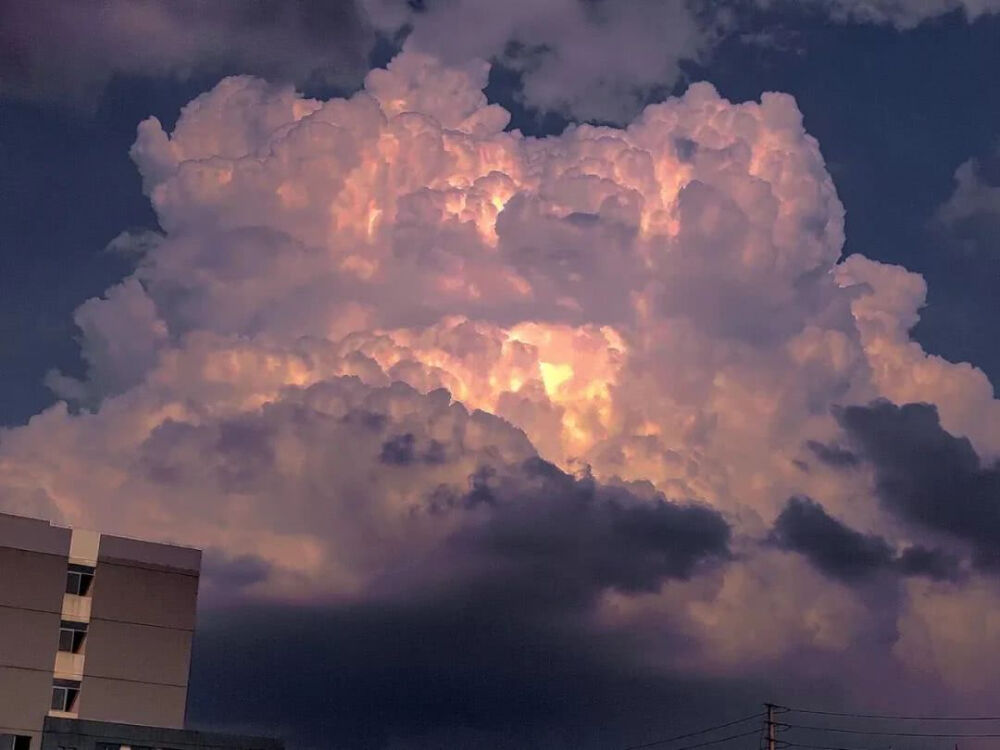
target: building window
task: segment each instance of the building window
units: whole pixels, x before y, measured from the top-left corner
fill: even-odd
[[[56,680],[53,685],[52,692],[51,709],[55,711],[71,713],[75,712],[81,683],[68,680]]]
[[[30,750],[31,742],[31,737],[24,735],[17,735],[13,737],[12,750]]]
[[[66,589],[66,593],[81,596],[85,596],[89,595],[94,576],[94,569],[86,566],[71,564],[67,573]]]
[[[84,623],[79,623],[68,621],[62,621],[59,634],[59,643],[58,650],[62,652],[74,653],[74,654],[82,652],[87,633],[87,625]]]

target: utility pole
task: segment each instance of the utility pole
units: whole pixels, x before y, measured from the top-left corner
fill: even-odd
[[[767,750],[776,750],[776,734],[775,711],[775,705],[770,703],[765,703],[767,732]]]

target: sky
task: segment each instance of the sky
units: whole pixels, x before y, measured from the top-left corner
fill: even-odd
[[[1000,64],[1000,3],[990,0],[512,0],[256,2],[44,0],[0,3],[0,510],[206,550],[188,710],[192,726],[284,736],[290,748],[623,748],[756,714],[764,702],[841,712],[942,715],[990,713],[1000,694],[1000,677],[984,666],[1000,646],[1000,348],[999,344],[1000,94],[988,77]],[[885,746],[861,720],[792,714],[789,742]],[[729,731],[749,733],[717,747],[757,743],[757,717]],[[796,728],[825,722],[858,736]]]

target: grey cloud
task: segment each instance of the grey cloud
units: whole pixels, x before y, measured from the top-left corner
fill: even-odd
[[[443,463],[447,458],[447,447],[439,441],[432,439],[427,440],[423,446],[417,446],[416,439],[412,433],[403,433],[392,436],[383,442],[379,459],[382,463],[396,465],[408,465],[416,461],[431,464]]]
[[[597,724],[609,720],[617,737],[643,737],[642,732],[672,731],[657,718],[657,702],[700,711],[705,690],[738,703],[746,698],[737,680],[711,681],[647,665],[628,633],[604,631],[592,618],[603,591],[649,592],[671,579],[687,579],[728,556],[729,528],[722,516],[705,506],[675,503],[628,486],[600,484],[587,475],[575,477],[536,457],[514,464],[480,467],[463,483],[438,488],[426,497],[426,520],[455,530],[419,555],[402,558],[355,594],[298,606],[253,601],[240,591],[272,574],[266,565],[251,556],[233,558],[213,553],[206,557],[206,574],[213,585],[213,605],[204,613],[196,641],[190,712],[193,722],[284,734],[294,747],[511,747],[555,736],[572,743],[566,728],[580,722],[578,739],[598,737]],[[663,626],[656,640],[667,651],[684,648],[684,636]],[[419,472],[433,470],[420,460],[395,464],[393,470]],[[388,435],[411,437],[394,443],[418,447],[422,438],[385,427]]]
[[[906,548],[900,555],[882,536],[861,533],[829,515],[820,504],[807,497],[794,497],[789,499],[776,521],[769,541],[784,549],[801,554],[817,569],[832,578],[851,584],[856,584],[872,578],[877,574],[893,572],[907,576],[923,576],[938,580],[955,580],[960,577],[960,562],[957,557],[944,550],[917,545]]]
[[[268,0],[247,3],[217,3],[194,0],[138,0],[122,3],[94,0],[5,0],[0,6],[0,93],[31,99],[51,99],[89,107],[108,81],[118,75],[187,77],[202,74],[254,73],[305,84],[356,86],[367,67],[367,60],[374,38],[361,8],[351,0],[311,0],[294,4]]]
[[[934,225],[943,231],[944,239],[982,262],[992,263],[995,267],[1000,261],[1000,244],[996,241],[1000,227],[1000,151],[983,157],[971,159],[960,165],[955,173],[955,189],[946,202],[940,206],[934,218]]]
[[[606,587],[628,592],[655,591],[668,578],[686,579],[693,575],[703,562],[727,558],[730,529],[721,515],[706,506],[677,504],[659,496],[652,502],[637,497],[625,486],[602,485],[588,476],[577,478],[540,459],[531,458],[515,469],[477,477],[460,507],[485,502],[494,508],[494,516],[486,526],[473,526],[455,536],[454,543],[464,551],[503,561],[503,589],[512,590],[511,571],[520,567],[524,574],[520,587],[534,590],[539,585],[551,591],[545,597],[578,597],[584,601]]]
[[[718,717],[751,714],[758,708],[760,685],[741,678],[706,678],[658,672],[622,640],[601,637],[573,619],[548,620],[458,589],[441,596],[425,596],[406,601],[296,606],[250,605],[206,612],[195,643],[188,716],[191,724],[280,733],[293,748],[472,748],[572,747],[587,750],[625,745],[676,734],[678,728],[717,723]]]
[[[546,735],[572,742],[567,727],[581,721],[578,738],[597,738],[596,724],[611,721],[615,736],[636,736],[656,729],[654,705],[665,700],[676,708],[699,706],[705,690],[738,702],[741,689],[736,681],[713,682],[648,667],[625,634],[600,633],[590,616],[602,590],[650,591],[669,578],[688,578],[709,560],[726,558],[729,529],[723,518],[706,507],[637,499],[626,486],[604,486],[587,477],[573,477],[536,457],[516,466],[475,472],[467,487],[452,489],[452,503],[443,511],[469,520],[435,550],[388,572],[350,602],[299,606],[245,603],[208,611],[198,636],[192,681],[192,719],[282,732],[296,743],[339,747],[510,747],[537,742]],[[657,640],[672,649],[683,648],[683,637],[664,627]],[[643,728],[630,727],[630,718],[643,716]]]
[[[414,459],[414,447],[415,439],[412,433],[407,433],[396,435],[383,442],[380,455],[380,459],[383,463],[394,464],[410,464]]]
[[[978,566],[995,569],[1000,565],[1000,465],[983,463],[967,438],[954,437],[941,427],[936,406],[914,403],[898,406],[887,401],[877,401],[867,406],[850,406],[836,410],[835,416],[861,454],[874,465],[878,497],[887,509],[916,526],[935,532],[941,532],[972,545]]]
[[[108,3],[97,0],[0,1],[0,92],[20,98],[57,100],[89,108],[114,76],[190,77],[249,73],[304,85],[356,87],[367,68],[377,32],[453,63],[478,58],[494,59],[519,77],[522,97],[528,105],[582,119],[624,122],[653,94],[669,88],[682,76],[681,62],[705,60],[719,39],[734,29],[733,3],[711,3],[706,0],[624,0],[603,3],[584,0],[514,0],[501,4],[480,0],[311,0],[293,3],[265,0],[248,3],[213,3],[194,0],[134,0],[128,3]],[[1000,11],[1000,0],[755,0],[760,7],[816,8],[838,21],[892,24],[903,30],[945,13],[961,11],[970,20]]]
[[[214,591],[221,591],[231,595],[249,586],[266,581],[270,573],[270,567],[267,562],[256,556],[247,554],[233,557],[220,550],[212,549],[204,553],[202,563],[202,582],[206,584]]]
[[[394,547],[387,538],[374,575],[384,587],[414,588],[413,575],[448,582],[457,568],[478,571],[477,585],[530,606],[587,608],[602,591],[651,592],[670,579],[688,579],[713,561],[727,560],[730,528],[719,513],[703,505],[675,503],[650,489],[598,482],[588,475],[576,477],[539,458],[519,429],[485,412],[468,412],[441,390],[425,396],[398,382],[387,388],[370,388],[351,378],[343,378],[301,390],[289,389],[282,398],[258,411],[204,421],[198,425],[169,420],[155,428],[142,447],[136,468],[161,490],[180,497],[175,503],[197,506],[202,517],[224,515],[229,496],[275,533],[327,532],[330,557],[348,566],[371,564],[376,545],[357,540],[357,531],[389,522],[405,524],[411,538],[422,534],[424,567],[415,573],[401,539]],[[274,509],[273,498],[283,497],[283,511]]]
[[[264,420],[244,414],[210,427],[197,426],[184,422],[169,420],[158,426],[145,441],[138,465],[152,481],[167,485],[182,486],[192,480],[192,471],[205,471],[220,488],[226,491],[252,490],[256,483],[267,477],[274,467],[273,427]],[[204,466],[200,469],[193,469],[189,462],[199,455]]]
[[[961,568],[960,561],[957,556],[946,551],[936,548],[930,548],[917,545],[904,549],[897,560],[897,568],[905,575],[925,576],[937,580],[958,580],[961,576]]]
[[[806,441],[806,446],[822,463],[835,467],[851,467],[857,465],[859,461],[858,457],[850,451],[840,446],[824,444],[813,440]]]
[[[773,211],[778,199],[769,191],[756,191],[753,212],[729,196],[724,181],[719,186],[708,181],[692,180],[678,193],[677,208],[681,228],[676,241],[676,251],[661,259],[663,284],[657,300],[666,315],[687,317],[701,330],[711,335],[766,345],[793,335],[801,328],[803,319],[790,311],[808,310],[819,318],[840,314],[844,301],[827,273],[828,258],[817,254],[811,267],[805,254],[800,258],[804,266],[792,284],[777,285],[775,275],[767,268],[746,263],[748,249],[768,240],[755,214]],[[820,201],[814,214],[800,217],[806,236],[818,244],[825,242],[838,225],[839,217]],[[701,148],[692,159],[710,173],[729,160],[743,158],[741,143],[720,149]]]
[[[1000,1],[996,0],[755,0],[762,7],[793,8],[798,9],[811,7],[826,12],[834,21],[882,24],[888,24],[902,30],[914,28],[925,21],[951,13],[961,13],[970,23],[982,16],[1000,12]]]
[[[692,0],[622,0],[614,2],[590,2],[586,0],[514,0],[500,4],[484,0],[406,2],[402,0],[369,0],[366,5],[376,26],[389,33],[408,32],[407,46],[440,56],[449,63],[479,57],[497,61],[520,76],[523,98],[529,105],[544,110],[561,112],[576,118],[622,122],[631,118],[651,92],[670,86],[681,76],[680,61],[700,58],[711,45],[722,24],[722,13],[704,11],[705,3]]]
[[[771,539],[780,547],[803,554],[818,570],[833,578],[849,583],[857,583],[880,571],[888,569],[893,561],[893,550],[883,537],[872,535],[865,535],[852,529],[826,513],[822,506],[809,498],[792,497],[776,520]]]

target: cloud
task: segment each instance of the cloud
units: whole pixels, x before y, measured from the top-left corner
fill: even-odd
[[[819,570],[832,578],[851,584],[858,584],[881,573],[897,571],[905,575],[922,575],[941,580],[954,580],[958,574],[958,560],[944,551],[917,546],[908,547],[899,556],[883,537],[873,534],[862,534],[829,515],[820,504],[809,498],[793,497],[788,500],[785,507],[776,520],[769,540],[782,548],[802,554]]]
[[[829,697],[848,684],[856,701],[884,694],[850,678],[862,665],[916,700],[967,700],[983,679],[930,659],[953,635],[926,610],[927,585],[950,591],[950,612],[981,611],[980,571],[951,575],[962,540],[984,549],[987,535],[952,521],[922,525],[904,501],[874,501],[879,478],[909,471],[912,455],[873,451],[843,420],[878,399],[935,404],[940,422],[914,428],[964,471],[981,456],[966,485],[976,491],[1000,450],[1000,407],[983,372],[928,355],[910,337],[927,290],[919,275],[855,255],[841,260],[844,213],[820,152],[791,96],[767,93],[758,102],[730,103],[705,83],[646,108],[625,128],[574,125],[561,134],[536,139],[505,129],[510,115],[483,95],[490,69],[483,61],[452,64],[408,49],[348,98],[321,100],[249,76],[227,78],[185,107],[171,133],[153,118],[141,123],[132,154],[162,232],[133,243],[134,272],[77,311],[85,374],[49,377],[63,401],[0,435],[0,507],[115,533],[187,542],[207,549],[205,610],[220,617],[205,664],[225,666],[224,643],[251,643],[257,636],[238,625],[295,604],[286,624],[310,643],[325,636],[304,621],[335,626],[371,653],[386,649],[426,684],[437,661],[449,664],[424,713],[399,712],[365,740],[376,745],[477,741],[497,745],[524,737],[510,721],[490,724],[477,707],[495,685],[525,685],[532,662],[586,665],[584,686],[608,697],[594,716],[619,717],[622,738],[649,704],[618,714],[614,696],[675,695],[676,685],[764,685],[778,672]],[[564,729],[586,713],[569,665],[539,684],[529,741],[573,742]],[[348,640],[334,645],[294,690],[260,663],[261,679],[319,708],[330,698],[357,706],[328,676],[365,673]],[[359,724],[290,713],[296,737],[316,737],[323,727],[363,740],[373,714],[358,711]],[[201,671],[203,716],[238,723],[250,715],[220,712],[221,697],[245,695],[210,673]],[[420,691],[380,679],[361,691],[379,711]],[[862,577],[869,568],[897,574],[893,586],[832,586],[830,576]],[[935,490],[927,501],[943,519],[966,513]],[[821,508],[787,512],[788,497],[817,497]],[[783,542],[802,555],[760,543],[777,521]],[[523,654],[505,683],[503,653]],[[448,643],[474,644],[467,659]]]
[[[244,591],[253,586],[265,582],[270,574],[270,566],[260,558],[252,554],[247,554],[231,557],[219,549],[213,549],[203,556],[202,564],[199,595],[204,599],[215,602],[238,599]]]
[[[874,466],[877,492],[880,499],[892,512],[911,523],[970,543],[975,551],[977,564],[988,569],[997,567],[997,544],[1000,539],[1000,464],[983,462],[967,439],[953,436],[943,429],[934,406],[927,404],[905,404],[899,407],[885,400],[866,406],[848,406],[837,411],[837,418],[851,439]]]
[[[308,87],[355,89],[366,72],[377,37],[410,51],[435,55],[456,68],[479,59],[491,60],[516,76],[516,95],[526,106],[575,119],[623,123],[632,119],[645,104],[684,79],[683,64],[708,60],[719,40],[738,31],[739,3],[708,3],[703,0],[619,0],[611,3],[582,0],[515,1],[500,5],[484,0],[312,0],[291,5],[271,0],[244,5],[203,3],[196,0],[140,0],[128,3],[105,3],[98,0],[38,0],[32,3],[0,2],[0,94],[24,99],[56,101],[86,109],[93,108],[106,85],[116,77],[138,76],[183,79],[249,74]],[[808,0],[807,4],[837,21],[890,24],[904,30],[946,13],[961,12],[970,22],[1000,11],[1000,0]],[[758,7],[801,11],[803,3],[757,0]]]
[[[706,3],[699,0],[620,0],[616,2],[587,2],[583,0],[546,0],[542,3],[519,0],[498,5],[487,0],[365,0],[365,7],[374,26],[390,36],[405,36],[404,49],[432,54],[456,65],[477,57],[492,60],[519,75],[519,97],[531,108],[560,113],[573,119],[626,123],[652,98],[683,80],[683,63],[707,61],[718,41],[739,31],[739,15],[747,8],[739,2]],[[1000,11],[1000,0],[755,0],[758,8],[780,10],[794,16],[806,7],[839,22],[890,24],[901,30],[909,30],[930,19],[957,12],[970,22]],[[740,35],[740,40],[760,43],[759,36]]]
[[[754,713],[758,697],[750,683],[740,680],[703,680],[695,676],[659,674],[644,664],[639,652],[627,653],[568,618],[546,619],[468,589],[457,588],[407,601],[356,605],[254,606],[209,612],[201,621],[194,652],[190,720],[197,724],[279,731],[296,747],[328,747],[331,742],[356,748],[519,747],[536,742],[575,742],[577,747],[601,747],[593,738],[604,736],[617,745],[676,734],[678,723],[684,727],[713,723],[721,705],[738,715]],[[749,722],[741,729],[757,731],[757,723]],[[253,661],[238,656],[255,653]]]
[[[40,0],[30,3],[0,2],[0,91],[8,96],[69,101],[88,109],[107,83],[115,76],[185,77],[236,72],[255,73],[302,83],[355,85],[367,68],[367,57],[374,38],[362,11],[350,0],[312,1],[290,5],[270,0],[248,4],[220,4],[183,0],[142,0],[126,3],[108,3],[97,0]]]
[[[486,0],[460,0],[456,3],[433,0],[417,4],[386,0],[370,0],[365,4],[375,25],[389,33],[410,29],[404,48],[433,54],[453,63],[475,58],[493,59],[520,74],[523,100],[532,107],[561,112],[574,118],[622,121],[632,118],[653,90],[669,89],[680,76],[680,60],[697,58],[709,48],[717,21],[708,13],[699,13],[695,3],[684,0],[628,0],[612,3],[590,3],[577,0],[547,0],[542,4],[520,0],[499,6]]]
[[[858,457],[849,450],[837,445],[827,445],[814,440],[810,440],[806,442],[806,446],[821,462],[834,467],[849,467],[856,466],[859,461]]]
[[[903,550],[897,561],[898,568],[904,575],[923,576],[936,580],[957,580],[961,574],[959,561],[957,556],[939,549],[930,549],[919,546],[914,546]]]
[[[982,158],[973,158],[961,164],[955,172],[955,188],[952,194],[939,208],[935,217],[935,224],[946,232],[946,237],[963,249],[981,259],[996,260],[1000,258],[997,248],[996,238],[997,230],[1000,225],[1000,188],[996,184],[997,155],[993,154]]]
[[[707,558],[726,558],[730,529],[719,514],[707,507],[674,504],[661,497],[635,497],[625,486],[601,487],[589,477],[573,478],[541,459],[528,459],[516,472],[493,475],[491,471],[474,478],[472,490],[461,496],[446,496],[445,507],[474,507],[481,504],[497,508],[496,516],[487,526],[458,536],[456,543],[478,555],[485,552],[489,558],[480,567],[491,580],[495,569],[503,570],[499,581],[477,581],[478,590],[494,590],[504,597],[511,596],[525,606],[537,589],[546,608],[556,599],[585,600],[606,587],[625,592],[656,592],[665,578],[689,579]],[[501,564],[488,561],[495,556]]]
[[[911,29],[928,20],[952,13],[959,13],[971,23],[984,16],[1000,12],[1000,1],[996,0],[806,0],[812,5],[828,13],[833,20],[844,22],[890,24],[901,30]],[[767,7],[782,5],[782,0],[757,0],[758,4]]]
[[[820,505],[808,498],[797,497],[789,499],[784,509],[776,520],[773,532],[774,542],[784,548],[804,554],[819,570],[834,578],[850,583],[859,581],[889,567],[893,559],[893,551],[883,537],[861,534],[828,515]]]

